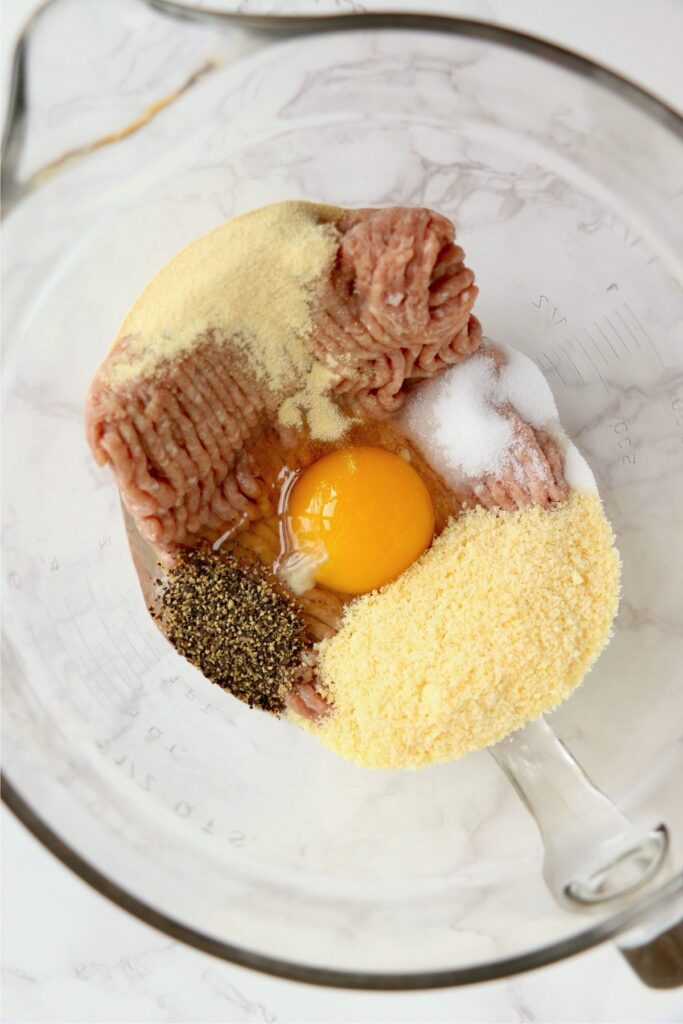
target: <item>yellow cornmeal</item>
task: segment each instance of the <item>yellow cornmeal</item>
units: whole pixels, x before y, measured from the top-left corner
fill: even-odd
[[[307,341],[311,328],[310,302],[315,283],[337,253],[340,235],[335,225],[343,211],[335,207],[303,202],[282,202],[258,209],[229,221],[190,245],[163,267],[141,294],[124,321],[111,351],[125,340],[120,359],[110,359],[103,369],[104,378],[115,387],[153,376],[162,363],[180,356],[210,334],[218,345],[229,341],[242,352],[251,371],[277,395],[289,396],[280,410],[283,424],[300,427],[304,415],[314,436],[325,441],[340,437],[347,424],[327,393],[334,375],[314,358]]]
[[[312,437],[322,440],[333,440],[341,437],[352,421],[344,416],[327,394],[336,378],[335,372],[316,360],[305,376],[302,383],[295,393],[280,404],[277,417],[284,426],[301,427],[304,415],[310,433]]]
[[[430,549],[395,582],[350,604],[339,632],[320,646],[320,687],[334,704],[335,711],[320,724],[296,719],[336,753],[363,766],[386,769],[418,766],[455,759],[488,745],[558,704],[580,683],[609,638],[618,603],[620,562],[612,531],[596,494],[574,492],[566,503],[548,512],[537,508],[511,513],[475,509],[452,521]]]

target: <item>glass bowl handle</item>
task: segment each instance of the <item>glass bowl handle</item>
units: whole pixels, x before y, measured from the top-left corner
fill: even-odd
[[[667,854],[669,842],[665,825],[658,823],[650,827],[634,824],[596,787],[544,719],[538,719],[490,749],[494,757],[533,816],[540,831],[544,851],[543,874],[549,890],[557,902],[567,910],[589,913],[609,903],[626,905],[633,894],[642,894],[656,877],[659,884],[669,868]],[[683,905],[674,900],[671,907],[620,937],[617,944],[633,969],[650,987],[674,987],[683,984]]]

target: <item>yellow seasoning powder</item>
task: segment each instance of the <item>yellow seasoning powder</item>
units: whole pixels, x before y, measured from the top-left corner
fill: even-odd
[[[164,366],[209,339],[216,345],[230,344],[242,356],[255,377],[281,398],[281,421],[288,426],[301,426],[305,418],[314,437],[327,441],[341,436],[348,425],[328,394],[335,375],[316,359],[308,339],[312,331],[311,302],[315,295],[316,283],[337,254],[340,236],[336,223],[343,212],[339,208],[300,201],[275,203],[232,219],[188,246],[163,267],[142,292],[123,323],[110,353],[121,358],[108,359],[102,371],[108,384],[118,387],[163,372]]]
[[[433,546],[393,583],[350,604],[338,634],[320,645],[319,671],[322,690],[334,705],[334,712],[319,723],[296,720],[339,755],[366,767],[386,769],[409,768],[455,759],[493,743],[560,703],[579,685],[609,639],[618,604],[620,561],[598,494],[573,492],[567,502],[548,511],[536,508],[510,513],[475,509],[450,522]]]

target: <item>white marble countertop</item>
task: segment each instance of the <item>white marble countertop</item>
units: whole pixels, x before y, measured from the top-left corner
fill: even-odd
[[[527,975],[463,989],[411,994],[369,994],[318,989],[255,974],[185,947],[137,921],[87,887],[40,846],[7,811],[2,811],[2,1021],[332,1021],[683,1021],[683,992],[652,992],[640,984],[615,949],[607,946]],[[385,3],[365,0],[364,8],[448,12],[503,23],[550,39],[609,65],[674,105],[683,107],[683,85],[678,48],[683,11],[677,0],[652,0],[647,6],[635,0],[576,0],[569,5],[538,0],[398,0]],[[37,0],[2,0],[3,90],[7,84],[7,57],[22,22],[38,5]],[[266,11],[324,9],[316,0],[252,0],[235,6]],[[45,152],[32,154],[37,166],[59,153],[50,151],[64,138],[58,113],[46,117]],[[71,146],[87,140],[87,104],[81,119],[70,120]],[[135,116],[145,104],[133,90],[127,112]],[[329,0],[329,7],[349,8],[349,0]],[[64,85],[78,92],[78,76]],[[111,0],[96,0],[105,8]]]

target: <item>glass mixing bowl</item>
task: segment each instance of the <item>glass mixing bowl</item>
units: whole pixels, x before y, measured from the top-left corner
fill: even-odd
[[[5,222],[4,521],[4,623],[3,752],[6,799],[39,838],[90,883],[150,923],[219,956],[288,977],[337,985],[404,988],[472,982],[547,963],[670,912],[683,886],[683,805],[681,793],[681,574],[683,570],[683,395],[680,272],[681,147],[674,114],[615,76],[553,47],[495,28],[444,19],[405,18],[396,29],[376,17],[303,24],[306,34],[290,40],[236,33],[252,53],[209,72],[140,130],[22,189],[8,178],[7,199],[19,198]],[[592,465],[624,559],[623,595],[613,640],[581,689],[550,718],[554,729],[596,783],[638,824],[667,824],[670,846],[668,866],[643,893],[577,913],[553,900],[544,882],[540,833],[504,774],[487,752],[419,772],[370,772],[337,759],[298,728],[242,706],[175,655],[147,615],[129,552],[116,490],[108,474],[97,470],[83,440],[82,409],[88,384],[131,301],[158,267],[188,242],[234,214],[277,200],[299,197],[349,205],[426,204],[452,217],[481,289],[476,311],[488,333],[534,357],[551,384],[565,427]]]

